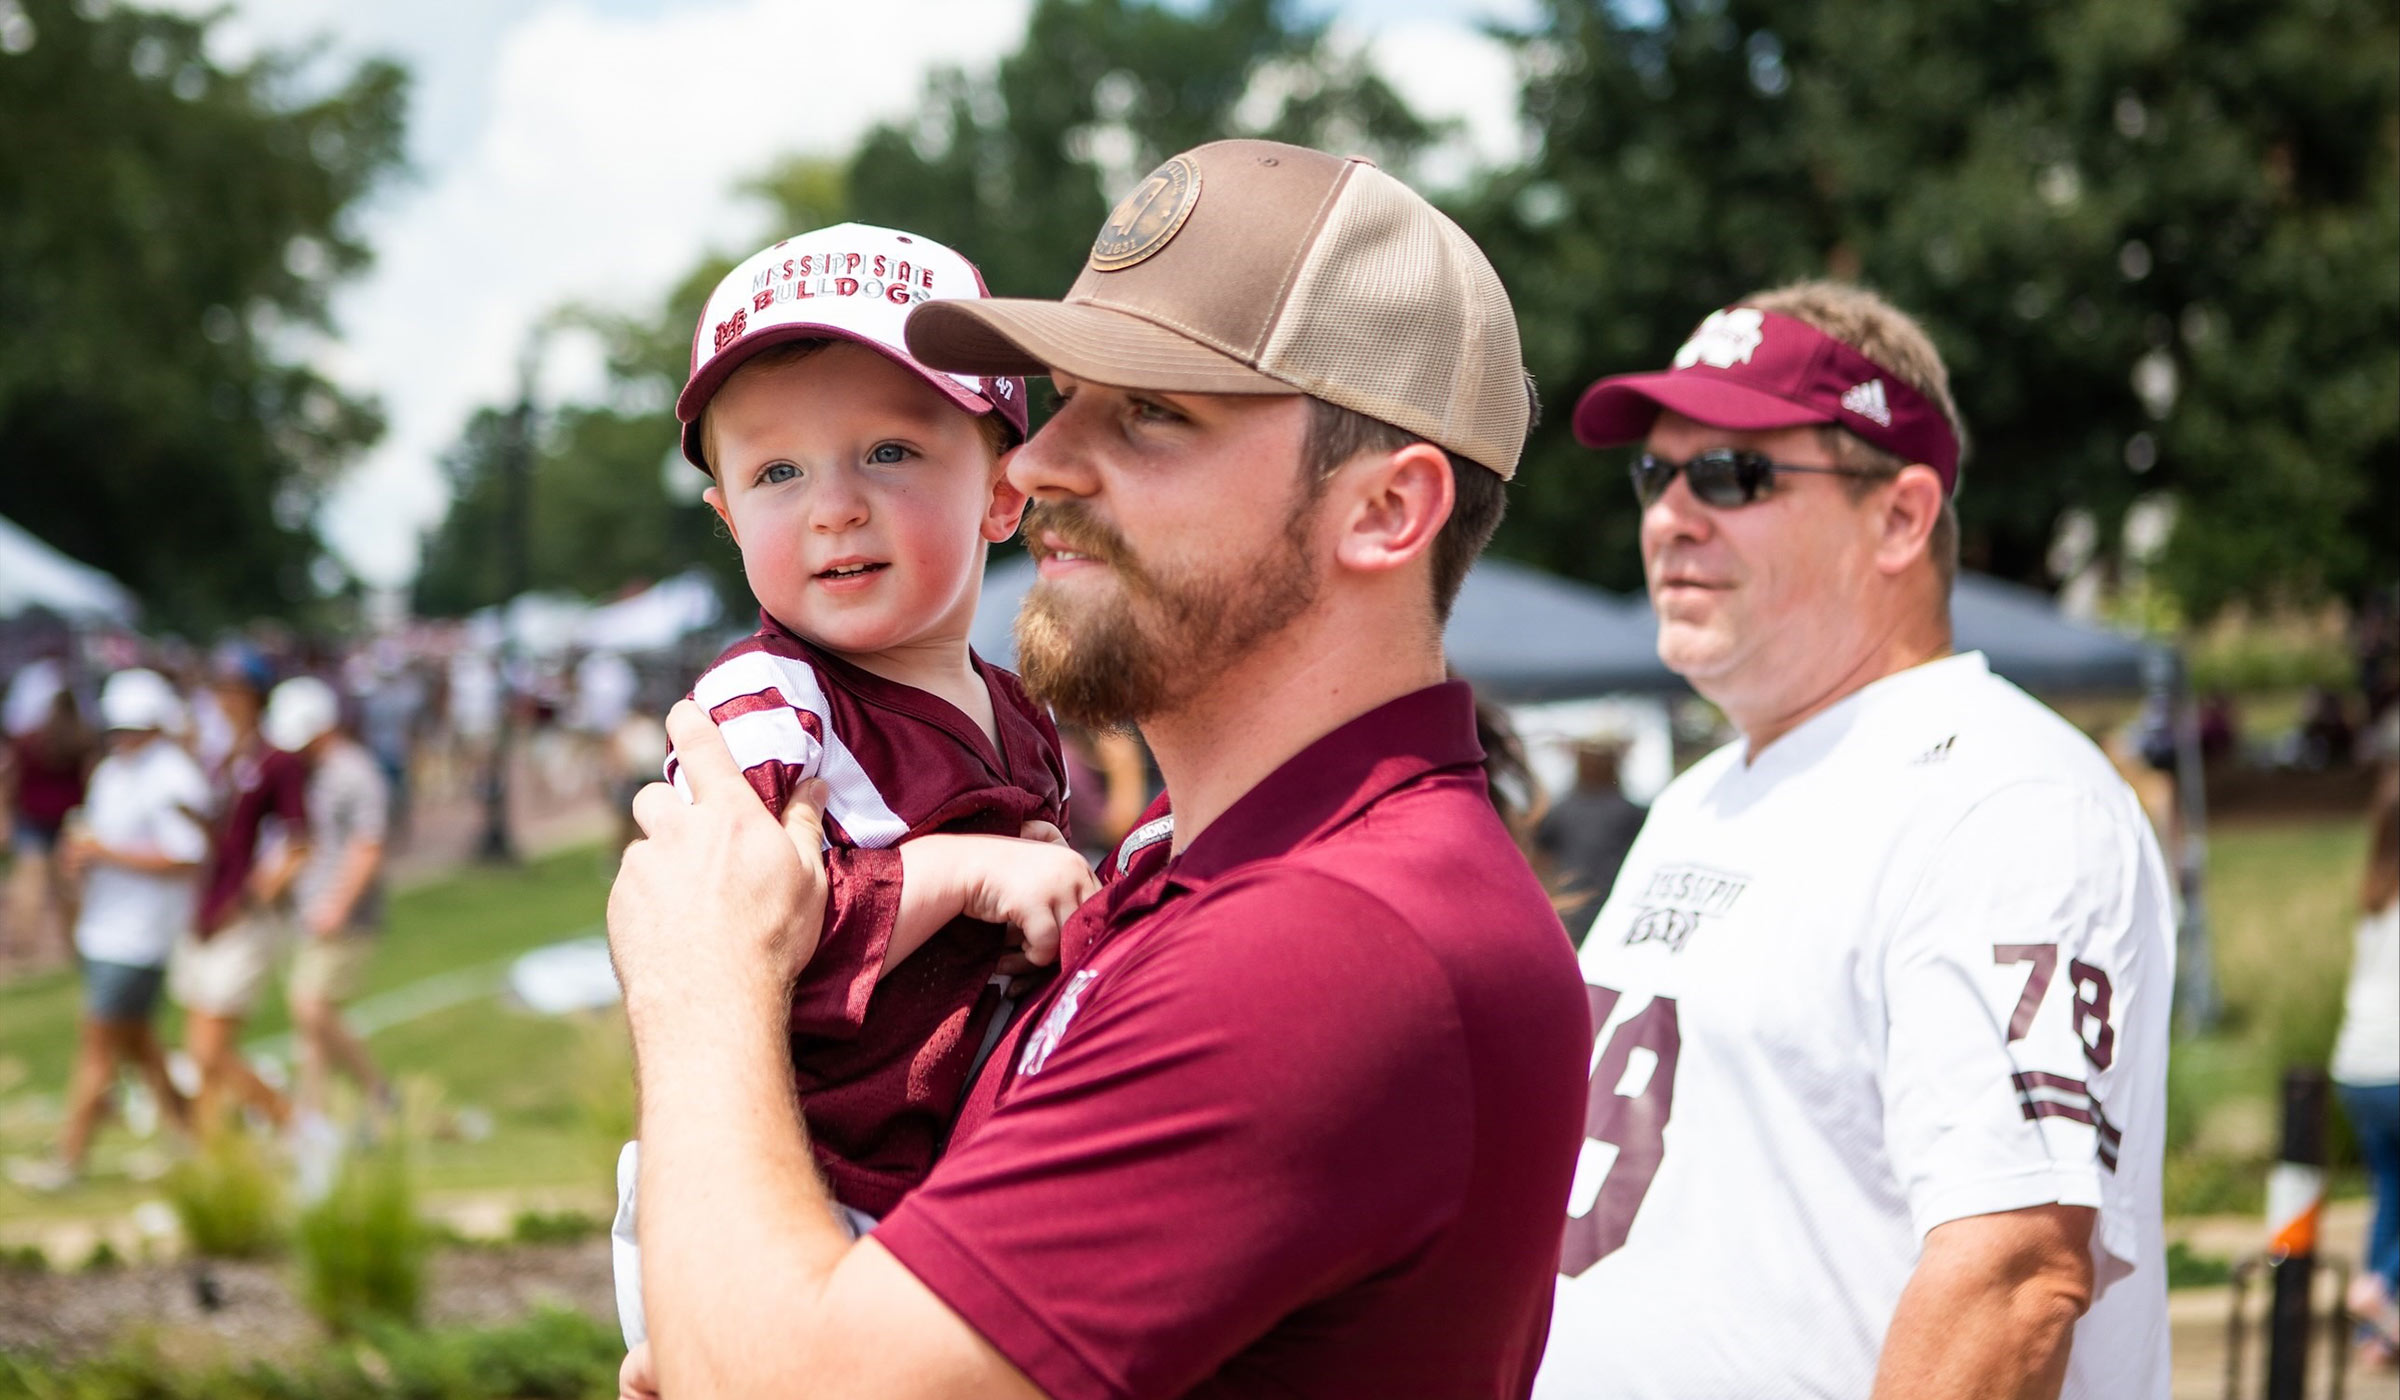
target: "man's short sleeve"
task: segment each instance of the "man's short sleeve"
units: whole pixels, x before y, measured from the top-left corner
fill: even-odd
[[[1219,883],[1149,929],[1137,950],[1069,973],[1044,1025],[1060,1027],[987,1120],[878,1231],[877,1239],[1050,1395],[1066,1400],[1183,1393],[1274,1325],[1424,1248],[1456,1213],[1464,1188],[1474,1123],[1458,1011],[1443,973],[1396,912],[1366,892],[1324,875],[1286,870]]]
[[[2164,1082],[2164,1040],[2147,1032],[2164,1020],[2145,999],[2167,997],[2172,979],[2146,842],[2125,801],[2061,784],[2025,781],[1985,797],[1935,846],[1886,952],[1882,978],[1889,1030],[1884,1058],[1886,1130],[1893,1164],[1919,1234],[1952,1219],[2055,1203],[2100,1208],[2098,1243],[2124,1265],[2136,1258],[2136,1224],[2112,1187],[2128,1123],[2148,1124]]]

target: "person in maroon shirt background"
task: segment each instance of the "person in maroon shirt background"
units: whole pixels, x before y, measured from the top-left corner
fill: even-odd
[[[64,819],[83,801],[89,776],[101,755],[98,736],[88,727],[58,661],[45,659],[27,664],[12,677],[8,688],[6,748],[0,752],[0,804],[8,813],[10,845],[15,856],[0,928],[18,946],[12,951],[37,963],[63,959],[71,950],[73,887],[59,872],[57,849]]]
[[[274,679],[271,667],[254,653],[238,652],[221,657],[209,686],[231,732],[231,747],[210,779],[217,796],[216,818],[210,830],[210,853],[192,928],[180,939],[170,963],[168,992],[186,1012],[185,1048],[201,1074],[194,1119],[205,1126],[229,1107],[248,1106],[279,1127],[291,1118],[289,1099],[262,1079],[240,1051],[240,1034],[288,941],[283,897],[305,854],[307,767],[300,757],[271,746],[260,733],[261,714]],[[262,866],[261,849],[270,830],[279,830],[282,840]]]
[[[1534,408],[1506,295],[1479,249],[1421,198],[1367,163],[1271,142],[1232,141],[1175,156],[1115,210],[1065,301],[933,302],[911,315],[911,353],[957,373],[1049,373],[1063,403],[1008,468],[1035,503],[1024,530],[1041,574],[1017,623],[1027,689],[1072,722],[1137,722],[1168,786],[1105,866],[1110,882],[1065,927],[1058,976],[988,1059],[930,1176],[872,1235],[851,1243],[826,1210],[776,1039],[790,982],[812,953],[824,902],[817,783],[805,784],[776,825],[697,706],[668,720],[693,802],[651,786],[610,901],[610,936],[635,1044],[645,1158],[640,1230],[650,1335],[619,1378],[628,1396],[1525,1396],[1541,1354],[1585,1099],[1589,1014],[1564,930],[1490,800],[1468,687],[1444,680],[1441,627],[1461,578],[1495,526]],[[695,922],[723,935],[698,946],[679,932]]]

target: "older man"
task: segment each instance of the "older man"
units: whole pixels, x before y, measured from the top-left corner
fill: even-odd
[[[789,835],[762,812],[703,718],[685,705],[669,721],[697,802],[652,787],[611,903],[611,933],[641,1068],[645,1282],[652,1355],[628,1358],[626,1389],[684,1395],[995,1396],[1522,1396],[1541,1350],[1579,1121],[1588,1020],[1564,933],[1488,800],[1469,693],[1443,679],[1442,618],[1498,517],[1532,409],[1506,294],[1475,245],[1419,197],[1369,164],[1275,143],[1236,140],[1173,157],[1115,211],[1065,301],[931,302],[914,313],[909,344],[924,362],[975,375],[1050,374],[1064,402],[1008,469],[1033,502],[1025,532],[1041,573],[1018,626],[1027,684],[1070,721],[1140,724],[1170,792],[1108,862],[1114,881],[1067,926],[1058,979],[991,1055],[934,1174],[863,1242],[849,1242],[813,1174],[781,1042],[785,986],[811,952],[823,896],[808,814]]]
[[[1662,793],[1581,953],[1596,1029],[1585,1151],[1572,1200],[1542,1397],[2019,1397],[2143,1400],[2168,1393],[2159,1184],[2172,943],[2164,867],[2136,801],[2091,742],[1970,655],[1950,654],[1960,430],[1942,362],[1916,323],[1864,290],[1820,282],[1765,293],[1709,316],[1666,372],[1602,381],[1579,403],[1575,430],[1588,446],[1641,441],[1632,471],[1662,659],[1723,710],[1740,735]]]

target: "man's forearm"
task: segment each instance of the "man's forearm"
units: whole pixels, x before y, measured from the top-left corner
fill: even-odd
[[[710,1014],[634,1020],[642,1145],[638,1231],[642,1250],[645,1310],[661,1393],[672,1395],[796,1394],[790,1370],[809,1348],[797,1344],[833,1271],[851,1247],[814,1164],[796,1101],[783,1035],[784,1007],[769,989],[743,987],[711,1003]]]
[[[2063,1383],[2075,1324],[2089,1304],[2091,1280],[2087,1253],[2091,1212],[2080,1208],[2043,1207],[1951,1222],[1934,1230],[1894,1313],[1879,1364],[1874,1400],[2056,1400]]]

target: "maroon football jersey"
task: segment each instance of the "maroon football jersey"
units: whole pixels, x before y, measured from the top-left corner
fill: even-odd
[[[793,989],[791,1057],[816,1155],[839,1202],[880,1218],[923,1178],[941,1147],[969,1074],[1004,1003],[1019,1002],[1032,988],[995,972],[1006,943],[1001,926],[960,918],[946,926],[878,983],[902,887],[899,841],[934,832],[1015,836],[1028,820],[1066,825],[1067,780],[1055,726],[1009,672],[974,658],[992,697],[998,748],[965,713],[925,691],[876,676],[804,640],[763,614],[761,630],[724,652],[691,692],[710,713],[745,775],[770,810],[779,814],[799,782],[812,777],[826,781],[828,907],[820,946]],[[669,755],[666,777],[683,789],[677,761]]]

